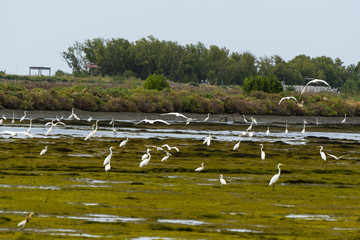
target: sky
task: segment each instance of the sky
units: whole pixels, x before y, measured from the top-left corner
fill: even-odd
[[[28,75],[30,66],[51,67],[52,76],[58,69],[71,74],[70,68],[60,54],[77,41],[81,43],[88,39],[101,38],[105,39],[122,38],[132,42],[151,35],[160,40],[177,42],[181,45],[203,43],[208,47],[214,45],[227,48],[231,52],[249,52],[258,57],[278,55],[288,61],[301,54],[313,57],[324,56],[341,59],[346,66],[360,62],[360,1],[356,0],[234,0],[89,0],[63,0],[59,1],[43,0],[0,0],[0,37],[0,70],[10,74]]]

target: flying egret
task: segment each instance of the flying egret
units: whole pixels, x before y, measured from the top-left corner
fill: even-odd
[[[81,119],[75,114],[75,110],[76,109],[72,108],[72,112],[70,116],[69,115],[68,120],[72,120],[72,118],[76,118],[74,119],[79,120]]]
[[[21,117],[20,122],[21,122],[25,119],[27,112],[28,111],[24,111],[24,115]]]
[[[204,168],[204,163],[201,163],[201,167],[196,168],[195,171],[198,172],[202,171]]]
[[[224,185],[226,185],[226,182],[224,178],[223,179],[223,175],[220,175],[220,182],[221,186]]]
[[[321,150],[323,150],[323,146],[320,146],[320,153],[322,160],[326,161],[326,156],[324,152]]]
[[[174,115],[178,117],[182,117],[186,119],[186,125],[190,124],[191,120],[192,121],[197,119],[190,118],[182,114],[176,112],[173,112],[169,113],[165,113],[160,115]]]
[[[126,136],[126,139],[120,142],[119,147],[125,147],[125,146],[128,141],[128,136]]]
[[[54,124],[54,120],[52,120],[50,124],[51,125],[47,132],[46,131],[46,136],[48,136],[54,127],[58,125],[59,124],[63,125],[64,127],[65,123],[61,122],[58,122]],[[44,125],[50,125],[48,123]]]
[[[269,136],[270,133],[269,128],[268,126],[266,133],[265,132],[266,136]]]
[[[136,123],[135,124],[135,125],[139,124],[143,122],[145,123],[154,124],[156,122],[165,123],[163,124],[170,125],[170,123],[168,123],[168,122],[161,119],[150,120],[145,117],[144,119]]]
[[[281,171],[280,166],[283,165],[285,166],[285,164],[283,164],[279,163],[277,166],[277,167],[279,170],[278,174],[275,174],[271,179],[269,183],[269,185],[273,185],[273,190],[275,190],[275,184],[279,178],[280,177]]]
[[[347,114],[345,114],[345,116],[343,120],[342,119],[341,124],[345,123]]]
[[[208,147],[210,145],[212,138],[211,132],[210,134],[209,132],[209,136],[207,136],[203,142],[204,145],[206,143]]]
[[[40,153],[40,155],[44,155],[47,151],[47,147],[48,148],[46,145],[45,147]]]
[[[204,122],[208,121],[210,117],[210,113],[208,113],[206,118],[203,120]]]
[[[326,84],[331,90],[331,87],[326,81],[318,79],[314,79],[310,81],[309,81],[302,90],[301,93],[302,94],[304,93],[308,85],[312,83],[322,83]]]
[[[265,152],[263,150],[263,146],[264,148],[263,144],[260,144],[261,148],[261,159],[264,160],[265,160]]]
[[[103,165],[105,165],[109,164],[112,156],[112,151],[113,147],[112,145],[109,149],[110,153],[105,159],[103,163]]]
[[[94,136],[94,135],[97,131],[98,127],[98,124],[99,120],[97,120],[95,124],[95,129],[94,129],[85,137],[85,141],[89,139]]]
[[[241,141],[240,139],[235,145],[234,144],[233,150],[237,150],[235,149],[239,148]]]
[[[162,145],[162,147],[167,147],[168,151],[173,150],[171,149],[175,149],[178,153],[179,151],[179,150],[176,146],[172,147],[167,144],[163,144],[165,145]]]
[[[279,106],[283,100],[287,100],[292,99],[296,101],[298,104],[298,101],[295,97],[291,96],[287,96],[289,97],[285,97],[281,98],[281,99],[278,104]]]
[[[331,157],[332,157],[337,160],[339,160],[339,159],[349,155],[350,154],[343,155],[338,157],[334,155],[327,153],[326,154]]]
[[[20,222],[20,224],[19,222],[17,226],[20,227],[24,228],[31,218],[33,214],[34,215],[36,213],[32,212],[31,212],[26,219]]]
[[[251,117],[251,122],[255,123],[256,126],[257,124],[257,120],[255,118]]]

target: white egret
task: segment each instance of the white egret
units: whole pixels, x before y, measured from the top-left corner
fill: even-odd
[[[264,148],[263,144],[260,144],[261,148],[261,159],[264,160],[265,160],[265,152],[263,150],[263,146]]]
[[[54,120],[52,120],[51,124],[50,122],[51,125],[47,132],[46,131],[46,136],[48,136],[54,127],[58,125],[59,124],[64,125],[66,124],[62,122],[58,122],[54,124]],[[45,125],[50,125],[48,123]]]
[[[109,125],[112,125],[114,123],[114,119],[112,117],[112,119],[109,123]]]
[[[103,163],[103,165],[105,165],[109,164],[112,156],[112,151],[113,147],[112,145],[109,149],[110,153],[105,159]]]
[[[13,115],[11,123],[14,124],[15,122],[14,112]]]
[[[162,147],[167,147],[167,148],[169,151],[173,149],[175,149],[178,153],[179,151],[179,150],[176,146],[172,147],[167,144],[163,144],[165,145],[162,145]]]
[[[221,186],[224,185],[226,185],[226,182],[224,178],[223,179],[223,175],[220,175],[220,182]]]
[[[29,127],[26,132],[29,134],[30,134],[32,125],[32,120],[34,119],[30,119],[30,122]]]
[[[248,121],[243,113],[243,119],[245,123],[248,123]]]
[[[36,213],[32,212],[31,212],[26,219],[25,219],[19,223],[18,224],[17,226],[20,227],[24,228],[31,218],[33,214],[34,215]]]
[[[203,142],[204,145],[206,143],[208,147],[211,143],[212,137],[211,133],[209,133],[209,137],[208,135]]]
[[[210,113],[208,113],[206,118],[203,120],[204,122],[208,121],[210,117]]]
[[[201,163],[201,167],[196,168],[195,171],[198,172],[202,171],[204,168],[204,163]]]
[[[0,131],[0,135],[4,135],[2,134],[6,135],[7,134],[12,136],[13,137],[17,135],[17,132],[9,131],[2,131],[1,133]]]
[[[135,125],[139,124],[143,122],[145,123],[154,124],[156,122],[165,123],[163,124],[169,125],[171,124],[161,119],[150,120],[145,117],[144,119],[136,123],[135,124]]]
[[[68,120],[72,120],[74,117],[76,120],[80,120],[80,118],[75,114],[75,110],[73,107],[72,109],[72,113],[71,114],[68,118]]]
[[[324,152],[321,150],[323,150],[323,146],[320,146],[320,153],[322,160],[326,161],[326,156]]]
[[[320,124],[318,118],[316,120],[316,125],[319,125]]]
[[[163,115],[174,115],[178,117],[182,117],[186,119],[186,125],[187,125],[192,121],[197,119],[190,118],[182,114],[176,112],[172,112],[170,113],[160,114]]]
[[[0,124],[3,124],[4,119],[0,119]]]
[[[238,149],[240,145],[241,141],[240,139],[234,146],[233,149],[234,150]]]
[[[92,120],[92,117],[91,116],[86,120],[89,122],[93,121]]]
[[[106,164],[105,168],[104,168],[106,172],[107,180],[109,180],[109,175],[108,171],[111,169],[110,162],[110,160],[108,164]]]
[[[304,118],[304,123],[303,128],[301,132],[301,134],[304,134],[305,132],[305,126],[307,123],[305,119]]]
[[[247,134],[249,137],[253,137],[254,133],[252,130],[251,132],[247,132]]]
[[[125,146],[128,141],[128,136],[126,136],[126,139],[120,142],[119,147],[125,147]]]
[[[322,83],[326,84],[331,90],[331,87],[326,81],[318,79],[314,79],[310,81],[309,81],[302,90],[301,93],[302,94],[304,93],[308,85],[312,83]]]
[[[341,124],[345,123],[347,114],[345,114],[345,116],[343,120],[342,119]]]
[[[256,126],[257,124],[257,120],[255,118],[251,117],[252,122],[251,120],[251,122],[255,123]]]
[[[147,149],[147,153],[145,158],[143,159],[142,160],[139,165],[139,167],[146,167],[148,164],[151,158],[150,149]],[[144,153],[143,157],[145,155]]]
[[[298,104],[298,101],[295,97],[291,96],[287,96],[289,97],[285,97],[281,98],[281,99],[278,104],[279,106],[283,100],[287,100],[292,99],[296,101]]]
[[[97,131],[98,127],[98,124],[99,120],[97,120],[95,124],[95,129],[94,129],[85,137],[85,141],[89,139],[94,136],[94,135]]]
[[[271,179],[269,183],[269,185],[273,185],[273,190],[275,190],[275,184],[279,178],[281,173],[281,171],[280,166],[283,165],[285,166],[285,164],[283,164],[279,163],[277,167],[279,170],[278,174],[275,174]]]
[[[112,130],[114,134],[117,134],[117,132],[115,128],[114,122],[113,120],[112,126]]]
[[[288,132],[288,126],[287,128],[288,124],[286,123],[285,133],[287,136]]]
[[[166,156],[164,156],[161,160],[161,162],[167,161],[167,159],[172,155],[170,153],[164,150],[166,154]]]
[[[338,157],[334,155],[327,153],[326,154],[331,157],[332,157],[337,160],[339,160],[339,159],[349,155],[350,154],[343,155]]]
[[[2,117],[6,122],[7,119],[4,115],[3,113]]]
[[[40,155],[44,155],[47,151],[48,147],[46,145],[45,147],[40,153]]]
[[[143,154],[141,159],[142,161],[148,158],[150,158],[148,157],[152,155],[150,153],[151,149],[148,148],[147,151],[147,153]]]
[[[266,133],[265,132],[266,136],[269,136],[270,133],[269,128],[268,126]]]
[[[250,131],[252,129],[253,123],[252,121],[250,125],[246,130],[246,132]]]
[[[28,111],[24,111],[24,115],[21,117],[20,122],[21,122],[25,119],[27,112]]]

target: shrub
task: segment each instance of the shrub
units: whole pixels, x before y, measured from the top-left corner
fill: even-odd
[[[147,89],[155,89],[160,91],[166,88],[168,88],[170,87],[168,81],[167,83],[167,79],[164,76],[156,74],[152,74],[154,75],[150,75],[146,80],[144,84],[144,88]]]

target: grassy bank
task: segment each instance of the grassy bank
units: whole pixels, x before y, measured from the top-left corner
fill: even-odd
[[[31,110],[69,110],[73,107],[83,110],[92,111],[129,112],[159,113],[176,111],[177,112],[202,113],[225,113],[230,114],[234,113],[260,115],[293,115],[316,116],[342,116],[346,114],[356,116],[360,116],[360,104],[358,96],[351,96],[342,94],[326,93],[306,93],[302,95],[297,92],[284,92],[277,94],[270,94],[262,92],[253,92],[249,94],[244,94],[240,86],[211,86],[207,85],[170,83],[171,88],[161,91],[143,89],[143,81],[135,78],[118,81],[113,78],[105,78],[96,77],[91,78],[72,79],[68,81],[59,81],[15,80],[2,79],[0,83],[0,108]],[[293,101],[284,101],[281,105],[277,105],[281,98],[290,95],[296,97],[301,104],[297,104]]]

